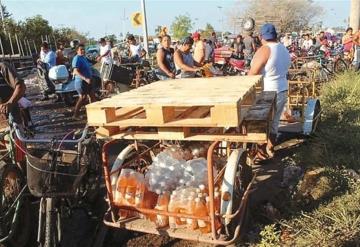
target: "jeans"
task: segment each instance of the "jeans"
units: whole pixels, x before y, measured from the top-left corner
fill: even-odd
[[[360,64],[360,46],[355,46],[354,57],[352,64],[353,64],[356,70],[359,70]]]
[[[276,96],[276,101],[275,112],[270,132],[272,134],[277,134],[280,122],[280,119],[283,111],[288,99],[288,91],[286,90],[287,91],[278,92]]]

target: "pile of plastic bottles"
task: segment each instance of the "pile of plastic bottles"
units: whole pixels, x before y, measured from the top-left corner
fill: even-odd
[[[149,190],[155,192],[159,194],[166,191],[172,191],[176,188],[180,186],[192,186],[197,187],[202,184],[207,185],[207,162],[204,158],[200,158],[186,161],[184,160],[175,159],[172,155],[165,151],[161,152],[155,157],[153,162],[145,176],[145,180]]]
[[[154,159],[145,176],[141,173],[135,171],[131,169],[122,169],[120,175],[117,180],[114,196],[114,203],[119,206],[123,205],[132,206],[139,208],[148,208],[177,213],[181,213],[203,217],[209,216],[209,205],[207,173],[207,161],[203,158],[198,158],[186,161],[182,159],[181,155],[174,158],[174,154],[179,155],[179,153],[173,153],[166,150],[157,155]],[[188,218],[183,218],[171,217],[160,215],[134,215],[134,213],[128,210],[121,209],[119,212],[120,219],[128,218],[134,216],[138,216],[152,220],[158,227],[165,227],[176,228],[182,226],[191,229],[199,229],[204,233],[210,232],[210,222]],[[215,187],[214,197],[215,207],[215,212],[219,213],[220,205],[220,194],[219,189]]]

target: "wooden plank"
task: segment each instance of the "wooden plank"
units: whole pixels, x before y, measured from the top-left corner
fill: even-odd
[[[86,108],[87,115],[87,119],[88,123],[99,123],[99,124],[111,122],[115,120],[116,120],[116,116],[115,112],[116,108],[107,108],[103,109],[99,108],[100,109],[92,108]]]
[[[258,84],[262,77],[260,76],[235,76],[233,77],[221,77],[207,78],[185,79],[166,81],[160,81],[141,87],[137,89],[122,93],[109,99],[107,99],[87,105],[87,108],[97,107],[116,107],[153,105],[166,106],[200,106],[220,104],[233,104],[242,100],[244,96],[255,90],[255,85]]]
[[[158,128],[158,135],[160,140],[173,140],[184,139],[191,135],[190,132],[190,128]]]
[[[109,137],[113,135],[118,134],[120,131],[120,127],[116,126],[109,126],[105,127],[100,127],[96,129],[96,133],[100,134],[100,135]]]
[[[119,126],[124,128],[125,127],[160,127],[228,127],[226,126],[222,126],[215,123],[212,123],[210,117],[206,117],[204,118],[190,118],[174,120],[166,123],[160,124],[156,122],[150,122],[145,119],[138,118],[121,120],[115,121],[109,123],[105,123],[98,126]],[[93,125],[97,126],[99,125],[88,123],[89,125],[93,126]]]
[[[261,105],[259,106],[254,106],[250,108],[246,115],[244,119],[244,121],[267,121],[268,118],[272,108],[272,105],[267,106]]]
[[[248,133],[247,135],[233,134],[198,134],[190,133],[190,136],[184,138],[179,135],[175,135],[171,137],[174,139],[166,139],[168,140],[191,141],[226,141],[234,142],[257,143],[267,143],[267,133]],[[134,131],[125,131],[127,132],[116,134],[110,137],[113,139],[118,139],[139,140],[161,140],[159,134],[154,132]],[[99,134],[96,136],[99,138],[105,138],[107,137]]]
[[[144,107],[146,114],[146,119],[147,123],[161,125],[174,119],[175,117],[175,111],[173,107],[152,106],[151,106],[146,106]]]
[[[221,125],[227,127],[238,126],[240,123],[240,113],[237,105],[229,105],[225,106],[221,105],[216,105],[210,109],[211,122],[214,124]]]

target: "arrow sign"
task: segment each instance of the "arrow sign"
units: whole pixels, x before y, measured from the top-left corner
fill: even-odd
[[[134,27],[138,27],[142,25],[143,19],[143,17],[141,13],[139,12],[134,12],[131,16],[131,22]]]

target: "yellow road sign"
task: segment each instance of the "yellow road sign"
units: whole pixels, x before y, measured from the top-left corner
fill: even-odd
[[[142,25],[143,19],[143,17],[141,13],[139,12],[134,12],[133,14],[132,12],[131,18],[131,22],[134,27],[138,27]]]

